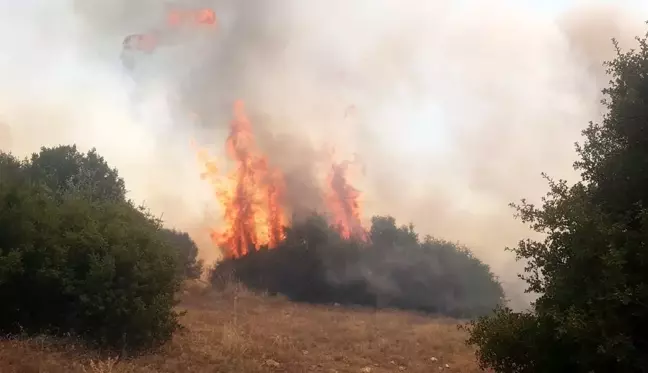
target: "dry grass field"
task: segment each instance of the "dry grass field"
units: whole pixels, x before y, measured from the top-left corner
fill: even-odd
[[[389,372],[479,372],[474,359],[473,351],[464,345],[465,334],[456,327],[456,321],[432,318],[400,311],[378,311],[330,306],[315,306],[291,303],[280,298],[257,296],[233,285],[221,292],[212,291],[193,283],[185,292],[182,308],[188,311],[182,320],[186,328],[158,353],[121,360],[98,355],[73,344],[58,343],[44,338],[32,338],[28,340],[0,340],[0,373],[85,373],[228,372],[237,373],[270,372],[382,373]]]

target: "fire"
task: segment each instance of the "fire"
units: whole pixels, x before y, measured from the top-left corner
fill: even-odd
[[[332,215],[332,222],[339,232],[342,237],[348,239],[353,237],[365,241],[367,240],[367,234],[361,223],[361,212],[360,199],[361,193],[349,183],[347,173],[350,162],[346,161],[341,163],[333,163],[330,170],[327,181],[327,193],[326,197],[327,207]]]
[[[209,25],[216,25],[217,22],[216,15],[213,9],[206,8],[195,10],[187,10],[171,9],[167,14],[167,24],[170,26],[179,26],[186,23],[190,24]]]
[[[243,101],[237,101],[233,108],[233,119],[230,126],[230,132],[226,142],[227,157],[235,164],[227,175],[223,176],[218,162],[209,156],[205,150],[199,150],[198,155],[205,170],[200,176],[212,185],[215,197],[223,209],[223,223],[219,229],[211,229],[210,236],[215,245],[221,249],[225,257],[234,258],[243,256],[262,247],[275,248],[285,237],[285,228],[288,223],[284,178],[279,169],[270,166],[268,159],[260,150],[255,140],[252,125],[246,113]],[[356,238],[367,242],[368,236],[361,222],[360,192],[350,184],[347,173],[351,162],[346,161],[339,163],[331,161],[331,166],[323,191],[323,195],[329,215],[329,221],[344,239]]]
[[[216,162],[208,157],[204,151],[198,153],[206,168],[202,177],[209,180],[213,186],[215,195],[224,210],[224,226],[218,230],[212,230],[211,235],[212,241],[223,250],[226,257],[239,257],[263,246],[274,248],[284,237],[284,228],[288,222],[281,202],[284,189],[283,178],[279,170],[270,167],[267,157],[259,151],[253,134],[251,122],[248,118],[242,101],[237,101],[234,106],[234,115],[226,145],[227,154],[236,166],[225,179],[221,178]]]

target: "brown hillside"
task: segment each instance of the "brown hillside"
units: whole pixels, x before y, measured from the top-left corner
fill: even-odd
[[[234,287],[218,293],[205,291],[194,286],[186,292],[182,307],[188,311],[182,322],[188,328],[177,335],[171,343],[158,353],[128,360],[117,361],[108,357],[99,357],[79,347],[40,339],[0,341],[0,373],[88,373],[223,372],[249,373],[256,372],[313,372],[340,373],[431,372],[436,371],[469,373],[479,371],[475,364],[473,352],[462,343],[466,336],[456,328],[456,322],[431,318],[404,312],[317,306],[296,304],[277,298],[256,296]]]

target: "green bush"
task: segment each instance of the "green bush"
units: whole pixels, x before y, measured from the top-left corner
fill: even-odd
[[[53,176],[60,170],[54,162],[46,167],[49,182],[44,182],[30,161],[19,162],[7,154],[0,154],[0,289],[0,331],[7,333],[25,332],[29,333],[72,334],[99,346],[132,350],[153,347],[168,340],[178,325],[175,295],[181,283],[176,255],[170,244],[161,237],[159,223],[142,208],[137,208],[116,193],[124,182],[114,174],[117,185],[105,184],[95,191],[96,182],[79,185],[78,181],[89,180],[68,170],[65,178]],[[67,152],[71,158],[83,160],[84,156]],[[34,159],[43,159],[44,151]]]
[[[645,331],[648,324],[648,213],[646,209],[648,201],[648,41],[642,38],[639,49],[624,53],[619,51],[616,59],[607,65],[612,78],[610,87],[604,90],[608,111],[601,123],[591,123],[584,132],[585,144],[576,146],[581,159],[575,164],[584,179],[570,187],[565,181],[549,181],[550,191],[539,207],[524,201],[516,208],[521,219],[547,238],[539,241],[523,240],[514,250],[519,257],[527,262],[524,278],[532,291],[541,294],[530,313],[522,314],[500,309],[495,315],[478,319],[469,325],[470,338],[468,342],[477,347],[477,356],[482,367],[503,373],[514,372],[542,373],[547,372],[648,372],[648,335]]]
[[[169,243],[175,250],[177,252],[179,265],[178,269],[181,274],[187,278],[194,279],[200,278],[203,270],[203,261],[197,259],[198,252],[198,248],[196,244],[187,233],[172,229],[164,228],[160,230],[161,237]]]
[[[503,302],[503,290],[488,267],[473,256],[469,250],[458,245],[428,237],[420,241],[412,226],[397,227],[394,219],[390,217],[374,217],[370,234],[370,243],[342,239],[323,217],[317,215],[296,224],[287,231],[286,238],[277,248],[254,251],[243,257],[220,262],[211,273],[212,283],[218,283],[224,277],[231,276],[252,288],[273,293],[281,293],[294,300],[317,303],[333,303],[362,305],[384,308],[401,308],[460,317],[478,316],[489,312]]]
[[[0,183],[8,184],[9,183],[18,183],[23,182],[25,177],[24,173],[23,164],[17,159],[11,155],[4,153],[0,151]]]
[[[82,194],[84,198],[95,200],[126,201],[126,190],[124,180],[120,178],[116,169],[111,169],[103,157],[97,154],[96,150],[92,149],[86,154],[79,152],[75,145],[70,146],[59,146],[50,148],[42,147],[39,153],[33,153],[29,162],[25,162],[25,170],[31,182],[40,184],[55,194],[60,195],[72,192],[76,194]]]
[[[575,372],[577,367],[569,354],[570,348],[565,345],[565,341],[559,339],[556,333],[555,324],[549,320],[540,321],[536,316],[530,313],[517,313],[507,308],[497,308],[493,314],[481,317],[475,321],[470,329],[470,336],[468,343],[479,346],[476,353],[481,369],[491,368],[498,372]]]

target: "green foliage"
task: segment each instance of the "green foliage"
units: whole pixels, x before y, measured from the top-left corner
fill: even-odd
[[[11,155],[6,153],[0,152],[0,183],[17,183],[23,181],[24,178],[23,165],[21,162]]]
[[[181,274],[187,278],[196,279],[201,276],[203,269],[203,262],[197,259],[198,252],[198,248],[196,244],[185,231],[183,232],[173,229],[162,228],[159,232],[162,238],[177,252],[179,264],[178,268]]]
[[[480,346],[476,353],[482,369],[491,368],[496,372],[569,372],[576,371],[576,365],[569,354],[570,348],[564,345],[565,341],[559,340],[556,336],[555,329],[556,325],[549,320],[542,322],[534,315],[530,313],[517,313],[507,308],[497,308],[494,314],[480,317],[471,327],[469,343]]]
[[[32,182],[38,183],[46,187],[55,194],[62,195],[69,192],[77,194],[83,194],[85,198],[95,200],[126,201],[126,192],[124,180],[119,177],[116,169],[111,169],[103,157],[99,156],[94,148],[86,154],[78,152],[76,145],[71,146],[61,146],[50,148],[43,147],[39,153],[34,153],[27,165],[27,172]]]
[[[151,347],[167,341],[178,326],[175,295],[181,283],[175,251],[160,234],[159,221],[153,218],[142,208],[138,208],[124,198],[124,182],[96,153],[79,154],[74,147],[44,149],[28,161],[20,162],[9,155],[0,153],[0,267],[0,331],[7,333],[24,332],[32,333],[73,334],[100,346],[133,350]]]
[[[608,64],[612,78],[610,87],[604,90],[608,112],[601,123],[591,123],[584,132],[585,143],[576,147],[581,159],[574,166],[582,172],[583,180],[570,187],[563,181],[556,182],[549,180],[550,191],[539,208],[525,201],[516,208],[521,219],[546,236],[542,241],[524,240],[514,250],[519,258],[528,262],[524,277],[529,285],[529,290],[542,294],[533,307],[533,313],[517,314],[503,309],[493,316],[479,319],[470,326],[470,343],[478,347],[478,358],[482,366],[492,368],[499,372],[648,372],[648,336],[644,331],[648,325],[648,250],[648,215],[645,208],[648,201],[648,45],[643,37],[638,50],[625,53],[619,51],[616,59]]]
[[[427,237],[420,241],[412,226],[397,227],[394,219],[390,217],[374,217],[370,233],[370,243],[342,239],[323,217],[315,215],[296,224],[287,231],[286,239],[276,249],[255,251],[241,258],[226,260],[218,264],[211,274],[213,282],[217,282],[224,276],[231,274],[249,287],[273,293],[281,293],[294,300],[310,302],[350,304],[411,309],[460,317],[483,315],[502,303],[503,291],[487,266],[474,257],[465,247]]]

